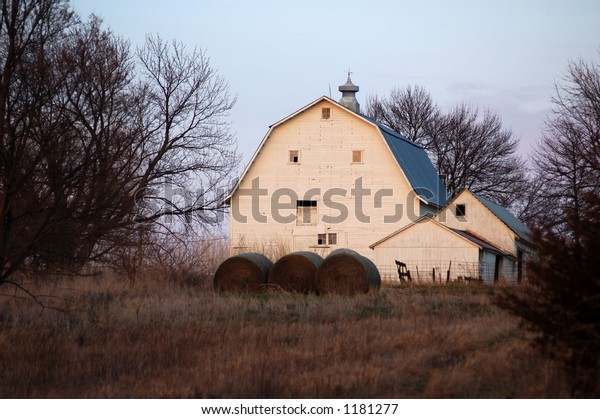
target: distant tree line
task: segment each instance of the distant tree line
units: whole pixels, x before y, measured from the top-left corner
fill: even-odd
[[[187,51],[182,44],[164,41],[158,37],[148,37],[144,46],[134,51],[127,41],[102,28],[101,21],[93,16],[87,21],[80,19],[64,0],[3,0],[1,4],[0,35],[0,284],[9,282],[16,271],[45,271],[57,268],[75,270],[90,261],[104,260],[145,232],[153,230],[166,213],[174,217],[206,217],[219,210],[217,190],[236,167],[238,159],[226,119],[235,101],[229,96],[227,85],[211,66],[208,58],[199,50]],[[183,190],[195,190],[196,194],[184,194]]]

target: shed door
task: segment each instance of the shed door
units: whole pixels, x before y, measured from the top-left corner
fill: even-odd
[[[494,282],[496,283],[499,281],[501,265],[502,260],[502,256],[498,255],[495,256],[494,276]]]
[[[517,280],[520,284],[521,283],[523,276],[523,251],[519,249],[517,252]]]

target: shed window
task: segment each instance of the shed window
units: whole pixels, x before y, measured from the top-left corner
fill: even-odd
[[[352,163],[362,163],[363,161],[363,151],[361,150],[353,150],[352,153]]]
[[[459,217],[465,217],[466,215],[466,209],[465,204],[457,204],[456,207],[456,216]]]
[[[292,163],[299,163],[299,151],[297,150],[290,150],[289,153],[289,162]]]
[[[317,217],[317,201],[307,200],[297,200],[297,212],[296,225],[316,225]]]
[[[327,107],[323,107],[322,109],[321,107],[322,116],[321,114],[322,119],[327,120],[325,119],[330,119],[331,115],[331,108]]]

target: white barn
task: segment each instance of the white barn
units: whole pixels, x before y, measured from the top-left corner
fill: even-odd
[[[396,277],[395,260],[410,256],[400,249],[414,243],[410,237],[422,229],[422,235],[445,231],[435,237],[452,242],[458,240],[466,246],[477,250],[460,256],[450,244],[451,254],[435,252],[435,257],[442,262],[458,259],[474,264],[480,261],[478,252],[484,248],[501,252],[504,247],[482,245],[484,239],[477,241],[473,232],[459,233],[460,228],[431,217],[449,207],[446,190],[424,149],[391,129],[360,114],[355,94],[359,89],[349,80],[339,88],[343,95],[339,103],[325,96],[319,98],[271,126],[226,201],[231,206],[230,235],[231,254],[257,250],[272,258],[293,251],[313,251],[324,256],[339,247],[351,248],[374,261],[384,277]],[[423,250],[436,244],[423,241],[419,255],[414,249],[410,257],[432,260],[433,254]]]

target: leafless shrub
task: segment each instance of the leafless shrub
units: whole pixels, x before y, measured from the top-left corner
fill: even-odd
[[[268,258],[272,261],[275,261],[291,252],[290,244],[289,240],[282,237],[277,237],[277,236],[267,240],[252,240],[245,237],[241,237],[236,244],[233,250],[234,254],[253,252],[265,255]]]
[[[150,271],[157,271],[162,278],[168,281],[181,286],[209,289],[211,287],[212,279],[219,265],[226,257],[227,249],[223,239],[207,239],[188,242],[174,241],[170,239],[158,246],[153,247],[154,251],[149,266]]]

